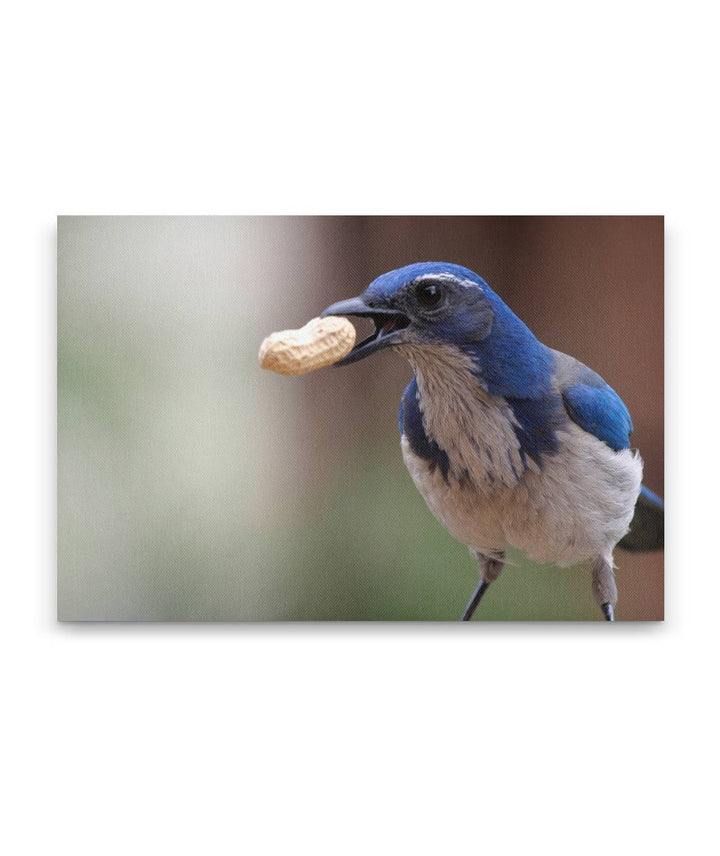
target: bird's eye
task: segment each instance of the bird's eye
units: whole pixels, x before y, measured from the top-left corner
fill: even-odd
[[[434,308],[438,306],[442,298],[442,287],[436,283],[425,283],[419,285],[416,291],[418,301],[424,308]]]

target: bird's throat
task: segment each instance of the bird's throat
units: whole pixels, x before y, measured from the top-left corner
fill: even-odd
[[[456,348],[444,345],[408,346],[399,347],[412,366],[417,380],[418,400],[426,436],[448,455],[449,476],[460,482],[469,481],[485,491],[498,486],[513,487],[526,468],[514,427],[516,423],[512,410],[503,399],[487,393],[478,382],[471,359]]]

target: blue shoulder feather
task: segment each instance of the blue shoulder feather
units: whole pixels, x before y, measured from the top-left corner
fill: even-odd
[[[627,408],[616,392],[591,370],[587,369],[579,382],[569,386],[562,391],[563,402],[570,418],[584,430],[593,435],[616,451],[629,448],[630,444],[629,436],[633,430],[631,418]]]

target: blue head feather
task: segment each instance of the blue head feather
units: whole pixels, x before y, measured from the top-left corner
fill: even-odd
[[[439,262],[425,262],[413,264],[384,274],[371,283],[363,296],[369,304],[407,309],[412,322],[411,330],[419,342],[455,345],[473,360],[479,382],[491,394],[517,398],[536,397],[550,389],[553,366],[552,352],[538,341],[525,324],[519,319],[478,274],[463,266]],[[423,314],[418,312],[412,301],[412,287],[427,280],[444,284],[448,292],[446,305],[437,312]]]

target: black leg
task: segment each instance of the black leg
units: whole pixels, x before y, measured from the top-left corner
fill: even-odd
[[[594,598],[601,609],[607,621],[614,621],[614,605],[617,601],[617,588],[614,576],[612,561],[612,557],[600,557],[592,563],[592,586]]]
[[[490,584],[487,580],[481,579],[462,616],[461,621],[469,621],[472,617],[486,590]]]
[[[469,621],[472,617],[485,592],[491,583],[499,577],[504,565],[504,553],[501,551],[495,551],[492,557],[476,553],[480,566],[480,581],[463,614],[461,620],[464,621]]]
[[[601,607],[607,621],[614,621],[614,610],[612,604],[606,602],[601,605]]]

